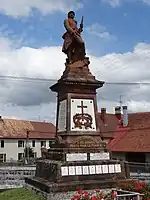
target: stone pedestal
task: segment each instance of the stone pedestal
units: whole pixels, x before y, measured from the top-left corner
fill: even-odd
[[[66,65],[66,68],[62,76],[55,85],[51,86],[50,89],[58,94],[57,107],[57,118],[56,123],[57,133],[56,133],[59,143],[65,143],[69,147],[80,147],[79,142],[83,146],[85,139],[87,144],[90,148],[90,143],[99,146],[101,142],[100,132],[98,124],[96,93],[96,89],[102,87],[104,83],[103,81],[97,81],[90,71],[88,66],[89,62],[88,57],[83,61],[79,61],[70,65]]]
[[[42,149],[42,158],[37,162],[36,175],[33,179],[26,179],[26,183],[40,189],[40,190],[50,194],[51,193],[74,191],[80,187],[86,190],[90,190],[98,188],[110,188],[115,187],[117,180],[121,180],[127,178],[127,174],[123,163],[117,163],[111,160],[107,148],[106,143],[101,140],[101,135],[100,128],[98,125],[98,116],[96,94],[96,89],[97,89],[103,86],[104,82],[96,80],[89,70],[89,61],[86,57],[84,61],[79,61],[70,65],[66,65],[66,68],[62,76],[55,85],[51,86],[50,89],[58,94],[57,99],[57,112],[56,135],[56,143],[50,150]]]
[[[124,163],[116,163],[116,161],[112,161],[109,156],[109,152],[105,152],[100,149],[95,149],[89,148],[88,150],[83,148],[62,148],[60,149],[58,148],[47,150],[43,150],[42,154],[43,158],[37,162],[36,175],[33,179],[26,179],[26,183],[33,185],[35,187],[37,187],[45,192],[49,193],[73,191],[77,190],[80,187],[85,190],[89,190],[99,188],[110,188],[115,187],[117,181],[127,178],[127,176],[125,168]]]

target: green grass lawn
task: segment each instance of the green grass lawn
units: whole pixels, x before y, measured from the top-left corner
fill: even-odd
[[[30,191],[24,188],[20,188],[18,189],[14,189],[10,190],[0,193],[0,200],[46,200],[41,196],[35,195]]]

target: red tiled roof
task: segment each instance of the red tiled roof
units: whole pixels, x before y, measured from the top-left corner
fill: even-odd
[[[129,121],[129,123],[128,127],[121,128],[117,127],[117,128],[114,135],[114,139],[113,139],[109,142],[108,147],[111,151],[116,152],[150,152],[150,112],[145,112],[141,113],[130,113],[128,117]]]
[[[40,122],[29,121],[12,119],[0,119],[0,138],[26,138],[27,136],[27,131],[29,131],[29,138],[36,139],[54,139],[55,137],[55,127],[52,123]]]
[[[118,120],[114,114],[106,113],[105,116],[105,123],[101,118],[101,113],[98,113],[98,119],[99,119],[98,121],[101,134],[101,137],[105,138],[104,139],[108,138],[106,139],[112,138],[116,129],[118,122]]]

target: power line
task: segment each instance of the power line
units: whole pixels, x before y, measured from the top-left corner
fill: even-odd
[[[24,81],[31,81],[32,82],[36,81],[45,82],[56,81],[58,80],[54,79],[49,78],[51,79],[42,78],[28,77],[14,76],[4,75],[0,75],[0,80],[7,80],[12,81],[10,80]]]
[[[58,79],[46,78],[39,78],[31,77],[17,76],[1,75],[0,76],[0,80],[15,81],[13,80],[18,81],[37,82],[37,81],[42,82],[56,82],[57,80]],[[150,85],[150,82],[107,82],[106,80],[105,84],[112,85]]]

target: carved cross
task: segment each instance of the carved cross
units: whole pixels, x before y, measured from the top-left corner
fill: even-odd
[[[79,106],[78,104],[77,108],[81,108],[81,113],[83,116],[84,112],[84,108],[86,108],[88,107],[83,105],[83,101],[81,101],[81,105]]]

